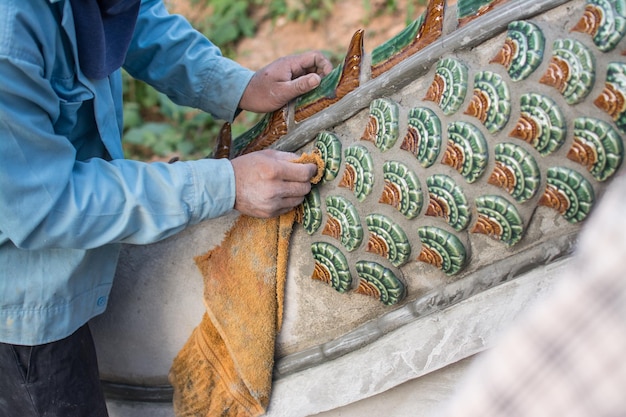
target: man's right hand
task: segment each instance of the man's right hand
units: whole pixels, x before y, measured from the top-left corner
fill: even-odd
[[[313,164],[303,164],[291,162],[299,157],[292,153],[270,150],[263,150],[236,157],[231,162],[235,173],[236,189],[235,209],[244,214],[254,217],[265,218],[274,217],[287,212],[302,202],[305,195],[309,193],[311,186],[310,181],[317,171],[317,166]]]

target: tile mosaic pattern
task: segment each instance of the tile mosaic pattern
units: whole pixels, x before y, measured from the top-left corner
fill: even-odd
[[[362,129],[349,139],[332,130],[319,131],[313,143],[325,160],[324,181],[314,188],[301,207],[298,220],[313,240],[311,248],[315,267],[311,278],[325,282],[339,292],[353,292],[374,297],[385,305],[399,304],[409,292],[404,275],[407,268],[432,268],[450,279],[461,278],[471,264],[473,242],[489,243],[510,251],[523,241],[533,217],[538,210],[577,225],[591,213],[599,191],[622,167],[626,121],[626,46],[619,47],[626,31],[626,0],[588,0],[571,32],[551,30],[542,20],[514,21],[508,24],[499,49],[480,66],[460,53],[440,57],[429,73],[424,94],[409,104],[390,96],[375,97],[364,110]],[[346,58],[315,92],[301,97],[294,106],[296,123],[337,101],[339,97],[357,89],[364,73],[373,80],[441,36],[444,2],[431,0],[427,11],[396,37],[373,50],[370,70],[361,68],[363,52],[362,32],[355,34]],[[475,22],[507,1],[459,0],[457,10],[458,27]],[[274,115],[248,134],[260,136],[272,131],[270,119],[279,125],[289,118]],[[596,87],[596,78],[605,82]]]

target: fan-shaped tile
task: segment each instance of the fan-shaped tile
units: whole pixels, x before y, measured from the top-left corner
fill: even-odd
[[[367,251],[373,253],[380,255],[388,259],[394,266],[398,267],[406,263],[409,259],[411,251],[411,247],[408,239],[405,233],[400,226],[388,217],[380,214],[370,214],[365,218],[370,235],[367,246]]]
[[[466,250],[460,239],[453,234],[437,227],[427,226],[423,226],[418,229],[418,234],[422,244],[422,249],[418,258],[421,261],[435,266],[443,271],[447,275],[455,275],[463,269],[466,263],[467,257]]]
[[[477,198],[475,202],[478,215],[477,221],[472,230],[472,233],[484,234],[496,240],[502,241],[508,246],[512,246],[521,240],[524,232],[524,227],[522,219],[518,211],[515,206],[504,198],[494,195],[485,195]]]
[[[464,230],[468,225],[471,218],[471,213],[469,205],[461,187],[458,186],[453,179],[446,175],[440,174],[436,174],[427,178],[427,184],[429,196],[429,203],[427,209],[426,215],[443,218],[448,224],[458,231]]]
[[[314,242],[311,247],[314,260],[314,269],[312,279],[319,280],[328,284],[338,292],[344,293],[350,290],[352,285],[352,277],[350,272],[349,265],[346,258],[340,250],[331,244],[324,242]]]
[[[356,263],[356,267],[357,273],[360,278],[358,286],[355,290],[355,292],[373,297],[379,300],[386,305],[392,305],[396,304],[404,298],[406,294],[406,289],[404,283],[389,269],[375,262],[361,260]]]
[[[491,61],[493,63],[498,63],[504,66],[507,70],[510,77],[513,81],[520,81],[525,79],[533,73],[538,68],[542,61],[545,48],[545,39],[543,33],[540,28],[531,22],[523,21],[513,21],[508,26],[508,30],[504,45],[498,53]]]

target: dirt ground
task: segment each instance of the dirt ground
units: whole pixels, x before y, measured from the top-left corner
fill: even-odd
[[[365,29],[364,47],[367,52],[399,33],[407,24],[417,18],[424,9],[416,5],[417,1],[397,0],[397,11],[381,13],[380,9],[384,3],[380,0],[369,2],[369,11],[364,6],[365,0],[336,0],[332,14],[324,21],[315,25],[310,23],[291,22],[284,18],[278,19],[274,22],[266,21],[261,24],[254,38],[244,39],[238,46],[236,60],[243,65],[255,70],[277,58],[286,55],[314,49],[325,51],[330,55],[344,57],[352,35],[359,29]],[[201,10],[188,7],[185,0],[169,0],[170,11],[185,15],[193,20]],[[408,16],[409,4],[412,4],[413,16]]]

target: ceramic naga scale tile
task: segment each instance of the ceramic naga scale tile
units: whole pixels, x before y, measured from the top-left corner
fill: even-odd
[[[378,149],[384,152],[392,148],[398,139],[399,135],[399,105],[392,100],[384,98],[373,100],[370,106],[370,114],[367,125],[361,139],[374,143]]]
[[[312,279],[319,280],[328,284],[340,293],[344,293],[350,290],[352,286],[352,278],[348,262],[343,253],[337,248],[331,244],[324,242],[314,242],[311,247],[314,260],[314,267]]]
[[[545,39],[540,28],[531,22],[521,21],[513,21],[508,26],[508,30],[504,45],[497,55],[489,63],[498,63],[502,65],[506,68],[511,79],[516,82],[526,79],[538,68],[542,61],[545,47]]]
[[[502,241],[508,246],[512,246],[522,238],[524,233],[524,223],[516,207],[506,199],[496,195],[486,195],[477,198],[475,202],[478,218],[471,232],[476,233],[484,234],[496,240]]]
[[[434,164],[440,153],[442,144],[441,123],[437,115],[430,109],[423,107],[409,109],[407,133],[404,138],[400,148],[412,153],[423,167],[428,168]]]
[[[596,180],[600,181],[604,181],[613,176],[622,163],[624,149],[621,138],[611,125],[601,120],[588,117],[579,117],[574,120],[574,142],[567,155],[568,158],[581,164],[586,167]]]
[[[406,294],[406,288],[403,282],[389,269],[375,262],[361,260],[356,263],[356,267],[357,273],[360,279],[358,286],[355,291],[357,293],[367,295],[378,299],[387,306],[396,304],[404,298]]]
[[[565,38],[567,39],[558,39],[553,42],[553,54],[548,68],[540,80],[540,83],[554,87],[562,94],[568,104],[572,105],[577,104],[583,101],[592,90],[595,80],[595,62],[594,57],[589,48],[578,40]]]
[[[539,166],[531,154],[522,147],[511,143],[498,143],[495,147],[495,167],[488,180],[490,184],[498,186],[508,191],[511,196],[517,201],[521,203],[525,202],[532,198],[536,193],[539,187],[541,178]]]
[[[437,227],[429,226],[423,226],[418,229],[418,234],[422,244],[422,249],[419,255],[418,260],[435,266],[440,269],[447,275],[454,275],[461,271],[465,265],[467,258],[466,250],[460,239],[453,234]]]
[[[488,160],[488,153],[487,142],[481,131],[472,124],[461,121],[449,123],[448,130],[448,145],[445,151],[442,163],[455,169],[465,178],[468,183],[473,183],[483,174],[486,168]]]
[[[371,214],[366,217],[367,226],[370,236],[367,245],[367,251],[387,258],[394,266],[398,267],[406,263],[409,259],[411,252],[411,246],[407,236],[403,229],[392,219],[382,214]]]
[[[341,167],[342,157],[342,145],[340,140],[331,132],[324,131],[318,134],[315,144],[316,149],[319,151],[325,166],[324,175],[322,178],[322,183],[328,182],[334,180],[337,176]]]
[[[316,232],[322,224],[322,216],[323,216],[321,200],[319,189],[315,186],[313,186],[310,192],[304,199],[303,203],[296,208],[296,217],[295,221],[303,225],[303,227],[310,235]]]
[[[459,187],[451,177],[443,174],[436,174],[427,178],[427,183],[429,199],[426,215],[443,218],[447,223],[457,231],[462,231],[468,226],[471,218],[471,209],[461,187]]]
[[[550,97],[535,93],[526,93],[521,96],[520,101],[520,117],[509,136],[515,138],[520,139],[530,144],[543,156],[547,156],[558,150],[562,146],[566,139],[567,131],[567,123],[558,105]]]
[[[439,61],[437,65],[435,75],[433,80],[425,95],[424,100],[436,102],[443,111],[445,115],[451,115],[457,112],[462,105],[466,97],[468,80],[468,69],[466,65],[459,60],[449,57]]]
[[[374,165],[372,157],[368,150],[364,146],[354,145],[345,150],[344,161],[345,159],[345,169],[339,186],[352,190],[359,201],[363,201],[372,191],[374,183]]]
[[[591,183],[578,172],[569,168],[563,167],[553,167],[548,169],[547,174],[547,184],[546,189],[539,202],[539,205],[552,208],[558,211],[565,219],[571,223],[577,223],[585,219],[590,212],[595,199],[595,194]]]
[[[603,110],[610,115],[621,132],[626,134],[626,63],[620,62],[611,62],[608,66],[605,86],[602,92],[596,99],[594,103],[597,107]]]
[[[417,175],[406,165],[397,161],[386,161],[383,166],[384,190],[378,202],[390,205],[394,207],[408,219],[413,219],[418,216],[422,208],[423,200],[421,184]]]
[[[586,33],[593,37],[593,41],[600,51],[606,52],[613,50],[626,33],[626,1],[622,0],[588,0],[583,15],[576,25],[572,28],[572,31]]]
[[[352,203],[343,197],[339,196],[328,196],[326,199],[326,206],[328,214],[328,219],[322,234],[331,236],[341,241],[342,245],[349,251],[353,251],[359,247],[363,238],[363,230],[358,212]]]
[[[465,114],[478,118],[489,131],[491,134],[496,133],[503,129],[509,119],[511,111],[511,100],[508,86],[502,77],[497,73],[490,71],[480,71],[475,75],[474,82],[474,93]]]

